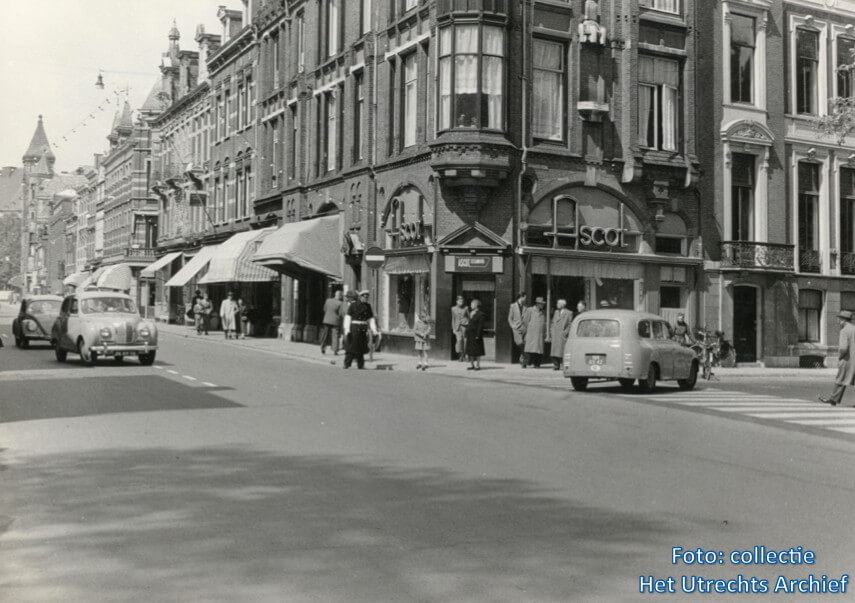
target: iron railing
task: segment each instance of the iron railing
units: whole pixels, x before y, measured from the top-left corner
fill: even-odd
[[[759,242],[733,241],[721,242],[721,267],[730,268],[774,270],[793,272],[794,268],[794,245]]]

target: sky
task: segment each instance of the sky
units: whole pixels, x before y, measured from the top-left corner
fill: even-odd
[[[216,16],[219,5],[240,9],[241,0],[20,0],[2,2],[4,26],[0,42],[0,154],[0,166],[20,166],[41,114],[48,139],[53,145],[57,171],[71,171],[82,165],[93,165],[93,154],[105,151],[118,99],[127,94],[132,110],[140,107],[159,76],[160,58],[169,46],[168,34],[174,19],[181,35],[179,45],[182,50],[199,50],[194,40],[197,24],[203,24],[207,33],[220,34],[221,26]],[[103,72],[104,90],[94,87],[99,71]]]

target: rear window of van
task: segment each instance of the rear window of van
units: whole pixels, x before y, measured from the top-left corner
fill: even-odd
[[[617,320],[603,319],[587,319],[579,322],[576,333],[577,337],[586,338],[611,338],[620,336],[620,324]]]

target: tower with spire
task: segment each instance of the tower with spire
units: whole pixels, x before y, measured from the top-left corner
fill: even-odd
[[[26,177],[38,177],[49,178],[54,175],[55,156],[51,150],[49,141],[45,132],[43,121],[43,116],[39,114],[36,128],[28,148],[22,158],[24,172]]]

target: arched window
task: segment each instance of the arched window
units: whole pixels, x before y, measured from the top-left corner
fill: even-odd
[[[576,210],[574,201],[566,197],[556,197],[538,203],[531,211],[528,218],[528,225],[525,235],[526,244],[530,246],[575,248],[576,244]]]
[[[430,244],[432,240],[432,210],[419,190],[412,186],[406,186],[398,191],[388,204],[383,219],[383,232],[386,249],[392,249],[420,246]]]

